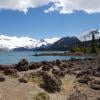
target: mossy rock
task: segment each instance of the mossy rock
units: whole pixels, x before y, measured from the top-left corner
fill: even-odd
[[[58,58],[56,61],[56,65],[60,65],[61,63],[61,62]]]
[[[94,89],[95,90],[100,90],[100,81],[98,80],[94,80],[90,82],[90,88]]]
[[[4,74],[10,76],[11,77],[18,78],[19,76],[16,69],[5,69],[4,72]]]
[[[4,82],[5,80],[5,78],[4,77],[0,75],[0,82]]]
[[[52,92],[50,93],[59,92],[61,89],[62,83],[60,79],[61,78],[59,78],[56,76],[52,75],[48,73],[45,73],[43,76],[43,81],[45,83],[41,86],[48,92]]]
[[[43,72],[44,71],[50,71],[51,68],[49,67],[51,66],[45,65],[42,67]]]
[[[24,83],[28,83],[28,77],[27,77],[24,75],[23,77],[19,79],[19,82]]]
[[[77,90],[69,96],[68,100],[88,100],[87,95],[86,96],[83,92],[82,94],[79,90]]]
[[[41,64],[39,63],[34,63],[36,62],[32,63],[29,65],[29,69],[32,70],[33,70],[37,69],[41,67]]]
[[[27,71],[29,68],[29,64],[27,60],[25,59],[23,59],[17,64],[16,69],[19,71]]]
[[[85,76],[80,76],[82,77],[78,78],[78,82],[80,83],[84,83],[87,84],[90,80],[91,82],[91,78],[87,75],[83,75]]]
[[[50,98],[48,94],[43,92],[42,92],[38,94],[34,97],[34,99],[32,100],[50,100]]]

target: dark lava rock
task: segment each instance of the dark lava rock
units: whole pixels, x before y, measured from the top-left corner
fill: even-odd
[[[61,61],[58,59],[57,58],[56,63],[57,66],[61,64]]]
[[[91,75],[93,72],[90,70],[84,70],[80,71],[78,74],[77,72],[76,78],[83,77],[81,76],[87,75]]]
[[[78,90],[77,90],[73,93],[72,93],[68,99],[69,100],[88,100],[86,95],[82,93]]]
[[[7,69],[14,69],[16,65],[15,64],[13,65],[0,65],[0,69],[1,71]]]
[[[19,82],[24,83],[28,83],[28,80],[25,78],[23,77],[19,79]]]
[[[63,62],[59,65],[60,70],[63,70],[72,68],[73,65],[71,63],[67,63]]]
[[[59,77],[65,77],[66,73],[66,71],[59,71],[58,76]]]
[[[0,76],[0,82],[4,82],[5,80],[6,79],[2,76]]]
[[[43,72],[44,71],[50,71],[51,68],[49,67],[51,66],[45,65],[42,67]]]
[[[57,69],[53,68],[52,71],[53,74],[57,75],[59,73],[59,69]]]
[[[24,74],[22,78],[19,79],[19,82],[24,83],[28,83],[29,79],[29,74]]]
[[[66,69],[67,68],[67,64],[65,63],[63,63],[59,65],[60,70],[62,70],[62,71]]]
[[[28,61],[26,59],[22,59],[17,65],[16,67],[18,71],[27,71],[29,68]]]
[[[94,74],[95,77],[100,77],[100,73],[95,71]]]
[[[61,81],[58,77],[51,75],[47,73],[46,72],[43,76],[43,80],[44,82],[43,87],[46,91],[51,92],[59,92],[61,89],[62,82]]]
[[[18,76],[17,71],[16,69],[5,69],[4,72],[5,75],[16,76]]]
[[[66,73],[66,71],[61,71],[57,69],[52,69],[52,73],[57,76],[60,77],[65,77]]]
[[[49,63],[46,61],[42,61],[42,63],[41,61],[42,65],[47,65]]]
[[[92,74],[96,77],[100,77],[100,67],[98,67],[94,70],[94,74]]]
[[[98,72],[100,72],[100,66],[98,66],[97,69]]]
[[[41,64],[39,63],[33,63],[29,65],[29,69],[35,69],[33,70],[37,69],[41,67]]]
[[[78,77],[78,82],[82,83],[86,83],[87,84],[90,80],[91,82],[91,78],[87,75],[85,75],[83,76],[79,78]]]
[[[51,64],[55,66],[56,65],[56,61],[52,61]]]
[[[95,90],[100,90],[100,81],[98,80],[92,80],[90,83],[90,88],[94,89]]]
[[[74,74],[73,70],[72,69],[68,69],[67,71],[66,69],[66,73],[70,75]]]
[[[100,100],[100,97],[97,97],[97,100]]]

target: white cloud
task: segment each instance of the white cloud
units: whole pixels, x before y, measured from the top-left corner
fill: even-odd
[[[44,5],[48,4],[50,2],[47,0],[0,0],[0,9],[6,9],[13,10],[17,10],[21,11],[25,13],[27,13],[28,9],[30,8],[34,8]]]
[[[28,9],[30,8],[34,8],[46,5],[50,7],[48,8],[43,12],[47,13],[56,11],[60,13],[60,14],[73,13],[75,11],[83,11],[89,13],[93,13],[100,12],[100,0],[0,0],[0,9],[4,9],[15,10],[21,11],[25,13],[27,13]]]
[[[45,10],[46,13],[51,12],[57,11],[58,12],[61,14],[72,13],[75,11],[83,11],[89,13],[93,13],[100,12],[100,0],[48,0],[53,3],[52,4],[47,10]]]
[[[34,38],[24,37],[18,37],[14,36],[0,35],[0,48],[7,48],[12,49],[20,47],[24,47],[31,48],[39,47],[43,45],[52,44],[58,40],[59,38],[44,39],[41,39],[44,41],[33,39]]]

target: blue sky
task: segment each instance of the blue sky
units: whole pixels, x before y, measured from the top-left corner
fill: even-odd
[[[71,9],[75,12],[67,12],[61,13],[61,11],[55,11],[53,10],[49,11],[49,8],[50,4],[48,5],[44,5],[40,7],[33,7],[35,8],[29,7],[27,13],[24,10],[20,11],[16,8],[17,9],[12,10],[12,8],[4,8],[5,6],[0,10],[0,33],[3,34],[11,36],[28,36],[36,39],[47,38],[57,37],[72,36],[79,36],[80,34],[81,33],[88,30],[96,28],[100,29],[100,12],[98,11],[96,11],[92,13],[87,11],[87,12],[84,10],[79,10],[78,12],[77,9]],[[45,14],[44,10],[47,9],[47,11]],[[0,3],[0,7],[1,9],[1,5]],[[8,0],[4,0],[6,1]],[[66,0],[62,0],[64,1]]]

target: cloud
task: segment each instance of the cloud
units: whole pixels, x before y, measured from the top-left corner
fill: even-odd
[[[56,11],[60,13],[61,14],[69,14],[74,12],[75,11],[83,11],[90,14],[93,13],[100,12],[100,0],[90,0],[92,1],[86,0],[51,0],[49,1],[53,4],[46,10],[45,9],[45,13],[53,12]]]
[[[0,9],[15,10],[21,11],[25,13],[27,13],[29,8],[35,8],[40,7],[46,5],[48,8],[43,12],[47,13],[54,12],[56,11],[60,13],[61,14],[69,14],[74,12],[75,11],[83,11],[90,14],[93,13],[95,13],[100,12],[100,0],[90,0],[92,1],[86,0],[0,0]]]
[[[23,11],[21,12],[27,13],[27,12],[29,8],[33,8],[40,7],[40,6],[48,4],[50,2],[47,0],[0,0],[0,9],[14,10]]]
[[[31,48],[39,47],[43,45],[52,44],[61,38],[57,38],[45,39],[41,39],[44,41],[34,39],[29,37],[20,37],[12,36],[2,35],[1,33],[0,38],[0,48],[7,48],[12,49],[20,47],[24,47]]]

